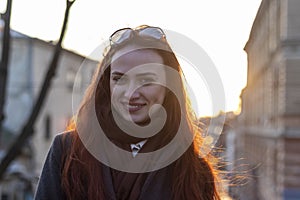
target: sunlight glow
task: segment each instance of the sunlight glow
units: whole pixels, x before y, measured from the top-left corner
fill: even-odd
[[[222,79],[224,85],[227,105],[226,104],[227,111],[238,111],[239,105],[239,98],[241,90],[245,87],[247,74],[247,64],[246,53],[242,50],[248,39],[252,24],[260,4],[262,0],[246,0],[242,1],[232,0],[225,1],[213,0],[209,1],[203,0],[193,1],[191,0],[174,2],[170,0],[163,1],[159,0],[154,0],[145,4],[138,0],[126,1],[119,0],[111,1],[87,0],[82,1],[78,0],[74,4],[71,9],[68,27],[63,45],[66,48],[82,55],[88,55],[101,43],[109,37],[111,33],[120,28],[127,27],[134,27],[138,25],[145,24],[156,26],[175,31],[185,35],[195,41],[204,49],[214,62]],[[55,41],[58,39],[63,19],[66,2],[61,0],[14,0],[12,8],[11,28],[24,34],[41,39],[49,41]],[[205,82],[194,83],[193,80],[202,80],[193,76],[193,72],[186,72],[186,76],[191,82],[191,86],[196,88],[199,101],[199,112],[206,115],[211,113],[211,102],[208,91],[199,87],[205,88]],[[0,7],[0,12],[3,12],[6,2],[1,0]]]

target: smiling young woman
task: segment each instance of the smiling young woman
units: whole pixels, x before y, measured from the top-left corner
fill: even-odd
[[[126,199],[134,200],[171,199],[205,200],[220,199],[220,184],[215,166],[215,159],[210,155],[203,155],[200,149],[203,145],[200,130],[195,124],[196,120],[183,84],[183,77],[181,68],[174,53],[169,46],[164,33],[159,27],[141,26],[134,29],[127,28],[118,30],[110,38],[111,44],[102,61],[88,89],[79,110],[72,123],[72,129],[63,134],[57,135],[50,149],[40,178],[36,195],[36,199]],[[110,158],[112,162],[102,163],[79,134],[89,137],[90,141],[94,141],[89,124],[83,130],[78,127],[83,124],[88,124],[93,116],[88,114],[80,117],[87,110],[88,105],[93,105],[97,120],[108,140],[119,148],[127,152],[132,152],[132,157],[126,160],[124,156],[112,151],[98,151],[96,152]],[[164,118],[164,113],[166,114],[162,128],[156,133],[146,137],[142,131],[136,131],[154,124],[156,128],[155,120],[159,122]],[[128,167],[128,162],[136,163],[148,170],[134,172],[135,163],[131,168],[124,170],[113,165],[115,160]],[[162,159],[175,157],[170,163],[157,167],[162,163]],[[153,163],[156,168],[150,171],[147,167]],[[164,147],[173,144],[171,150],[165,151]],[[107,145],[101,141],[97,145],[101,147]],[[140,159],[145,155],[150,155],[147,160]],[[159,156],[151,156],[153,152],[159,152]],[[178,149],[185,149],[179,155]],[[185,128],[181,129],[182,124]],[[122,126],[117,122],[121,122]]]
[[[166,89],[164,85],[166,77],[164,68],[160,67],[153,67],[151,66],[159,64],[163,65],[163,60],[161,56],[155,52],[150,50],[141,50],[137,51],[134,51],[120,57],[112,62],[111,66],[110,89],[113,108],[117,110],[117,112],[121,114],[124,119],[131,120],[137,124],[141,124],[149,122],[149,113],[150,109],[154,104],[158,104],[162,105],[165,97]],[[130,51],[128,46],[125,50]]]

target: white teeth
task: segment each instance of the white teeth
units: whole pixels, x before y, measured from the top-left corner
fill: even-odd
[[[138,108],[142,106],[139,105],[127,105],[128,108]]]

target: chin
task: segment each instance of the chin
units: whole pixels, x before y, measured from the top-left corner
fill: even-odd
[[[149,124],[151,120],[148,118],[146,119],[138,119],[140,120],[136,119],[137,120],[132,119],[133,122],[138,125],[143,126],[148,125]]]
[[[138,125],[143,126],[147,125],[149,124],[151,120],[150,120],[149,116],[145,116],[127,115],[121,114],[123,115],[120,115],[125,121],[132,122]]]

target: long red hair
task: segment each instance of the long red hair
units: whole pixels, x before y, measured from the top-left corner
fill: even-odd
[[[193,142],[178,160],[174,161],[172,171],[172,191],[173,199],[177,200],[188,199],[203,200],[220,199],[219,185],[217,170],[215,169],[216,159],[210,155],[201,155],[200,147],[203,147],[203,143],[195,114],[194,114],[183,83],[184,78],[178,60],[173,52],[159,49],[151,49],[159,54],[163,58],[165,66],[170,66],[178,72],[182,79],[180,83],[176,83],[181,92],[184,104],[184,118],[189,127],[189,131],[194,137]],[[68,199],[105,199],[101,169],[101,163],[89,153],[82,143],[77,133],[75,120],[72,119],[68,130],[72,130],[71,137],[71,145],[65,148],[65,154],[62,159],[63,160],[62,177],[62,188]],[[110,108],[110,91],[109,86],[111,57],[115,52],[132,41],[128,40],[118,47],[110,49],[102,61],[86,93],[81,105],[81,109],[90,100],[92,92],[96,91],[96,108],[97,116],[99,121],[105,121],[107,128],[114,126],[116,124],[110,124],[111,120],[107,119]],[[182,112],[175,95],[170,91],[165,98],[164,106],[167,112],[168,118],[162,131],[167,134],[162,134],[162,143],[166,143],[173,138],[177,127],[173,124],[180,124]],[[137,35],[133,42],[138,43],[139,39]],[[151,41],[152,43],[157,41]]]

